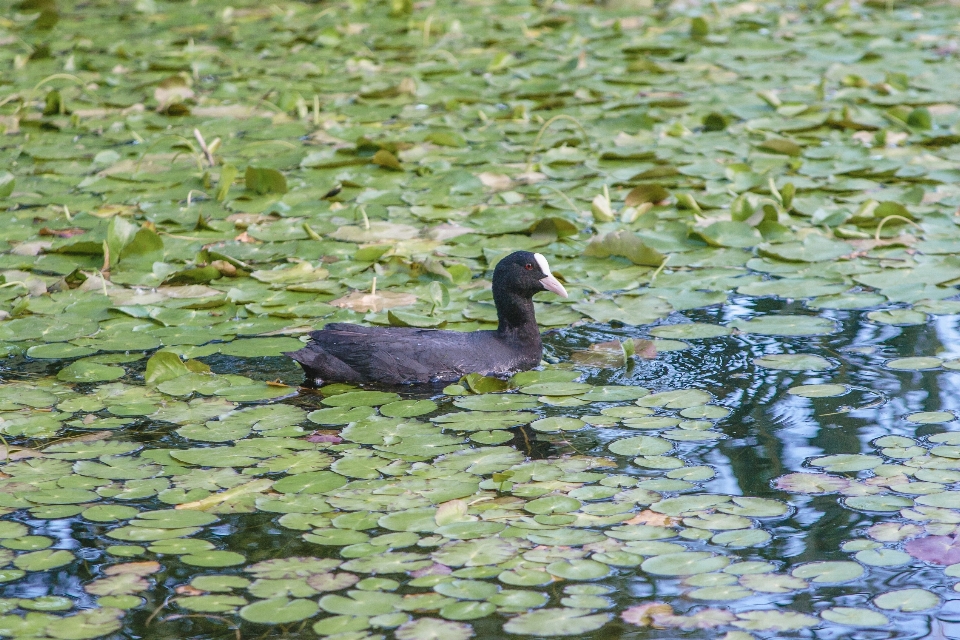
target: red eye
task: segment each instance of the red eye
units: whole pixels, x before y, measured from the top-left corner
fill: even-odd
[[[530,263],[528,263],[523,267],[527,270],[531,270],[533,269],[533,265]]]

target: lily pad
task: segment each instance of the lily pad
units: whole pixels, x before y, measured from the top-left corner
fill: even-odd
[[[804,564],[793,569],[790,574],[795,577],[805,579],[815,583],[845,583],[859,578],[865,571],[859,563],[842,561],[823,561]]]
[[[644,561],[641,566],[642,571],[656,575],[671,576],[686,576],[712,572],[722,569],[730,563],[730,559],[724,556],[717,555],[707,552],[682,552],[678,553],[671,553],[655,556]]]
[[[729,335],[732,333],[731,329],[718,325],[699,323],[685,323],[681,324],[666,325],[655,327],[650,330],[650,334],[659,338],[683,340],[692,339],[702,339],[718,337]]]
[[[781,354],[779,355],[769,355],[758,358],[754,360],[755,364],[764,368],[794,371],[819,371],[833,368],[836,366],[828,360],[819,356],[800,354]]]
[[[888,618],[880,613],[869,609],[849,607],[834,607],[823,611],[820,614],[824,619],[837,624],[856,627],[884,627],[889,624]]]
[[[836,332],[837,328],[834,322],[828,319],[812,316],[782,315],[768,315],[746,320],[736,320],[730,323],[730,326],[747,333],[771,336],[803,336],[826,335]]]
[[[545,609],[524,613],[510,619],[503,627],[508,633],[542,637],[550,637],[580,635],[594,631],[600,628],[610,620],[611,614],[591,614],[590,610],[566,608]]]
[[[60,381],[68,382],[91,383],[115,380],[124,376],[126,372],[122,367],[105,365],[90,362],[78,361],[60,370],[57,376]]]
[[[938,607],[941,601],[939,596],[927,590],[918,588],[911,588],[886,592],[873,599],[874,603],[882,609],[906,612],[915,612],[927,610]]]
[[[809,398],[834,397],[842,395],[848,392],[849,388],[845,385],[839,384],[819,384],[815,385],[801,385],[788,389],[787,393],[801,397]]]
[[[910,371],[934,369],[939,368],[943,363],[943,359],[932,357],[910,357],[908,358],[902,358],[891,360],[885,363],[886,367],[897,370],[906,370]]]
[[[280,597],[259,601],[244,607],[239,612],[241,617],[248,621],[261,624],[287,624],[310,618],[318,612],[319,608],[315,601],[303,599],[291,599],[284,597]]]

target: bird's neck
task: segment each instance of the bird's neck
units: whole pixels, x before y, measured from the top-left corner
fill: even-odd
[[[536,345],[540,345],[540,335],[535,316],[533,302],[531,298],[507,294],[495,295],[495,300],[498,313],[498,326],[497,333],[509,340],[516,340]]]

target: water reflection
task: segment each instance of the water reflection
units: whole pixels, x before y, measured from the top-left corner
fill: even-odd
[[[900,371],[884,367],[891,358],[935,355],[947,358],[960,355],[960,330],[956,316],[937,317],[926,326],[894,327],[867,322],[861,312],[832,311],[820,315],[837,321],[837,333],[808,337],[776,337],[748,334],[689,341],[689,349],[662,353],[652,360],[639,359],[622,368],[585,370],[589,384],[641,385],[656,391],[686,388],[707,390],[731,413],[716,426],[726,437],[720,441],[676,442],[677,454],[691,465],[709,465],[717,475],[699,484],[698,492],[779,499],[793,506],[788,514],[761,523],[773,539],[759,548],[723,550],[742,559],[770,561],[782,569],[804,562],[851,559],[851,553],[842,550],[843,543],[864,537],[871,524],[900,519],[895,513],[864,513],[844,507],[837,495],[807,496],[776,490],[771,481],[784,474],[806,470],[810,457],[837,454],[877,453],[873,441],[886,434],[920,438],[955,429],[958,423],[916,424],[903,417],[919,411],[960,411],[960,370]],[[942,569],[913,561],[900,567],[870,567],[862,580],[790,594],[762,594],[737,602],[737,607],[772,605],[815,614],[825,606],[864,606],[878,593],[894,588],[921,587],[934,590],[947,601],[935,615],[890,615],[894,622],[889,629],[850,632],[828,625],[815,632],[818,638],[960,638],[960,606]],[[53,538],[53,548],[74,548],[81,560],[78,571],[37,572],[2,588],[4,597],[67,595],[78,599],[79,606],[93,606],[95,600],[82,592],[82,584],[94,576],[93,566],[103,558],[105,527],[70,518],[25,521],[35,533]],[[338,557],[336,548],[311,546],[292,531],[275,525],[276,513],[239,513],[222,516],[221,522],[200,534],[224,548],[245,553],[248,562],[299,555]],[[150,612],[175,595],[175,589],[190,581],[195,569],[180,564],[167,556],[155,589],[145,594],[147,611],[137,609],[130,632],[145,637],[221,637],[227,629],[212,621],[180,619],[147,623]],[[514,428],[508,445],[535,459],[571,453],[609,457],[607,445],[618,438],[639,435],[636,430],[615,426],[588,428],[564,434],[543,434],[529,427]],[[645,327],[582,325],[547,335],[547,352],[564,363],[572,352],[597,342],[649,336]],[[621,571],[604,582],[615,587],[617,612],[643,599],[682,595],[691,589],[683,580],[652,579],[638,569]],[[716,324],[772,313],[810,315],[799,303],[741,299],[725,306],[676,314],[668,322],[693,321]],[[296,365],[285,358],[246,359],[216,355],[205,359],[215,372],[242,374],[264,380],[280,379],[295,384],[302,378]],[[828,371],[794,372],[760,368],[753,360],[771,354],[816,354],[837,365]],[[183,441],[169,430],[142,420],[136,438],[150,446],[183,447]],[[839,397],[805,398],[786,393],[793,386],[825,383],[849,385],[849,392]],[[674,632],[628,628],[615,620],[594,637],[676,638]],[[621,457],[610,473],[628,474],[640,480],[663,477],[662,472],[640,467]],[[475,620],[472,625],[481,639],[502,637],[501,625],[491,620]],[[320,394],[308,392],[284,401],[309,409],[319,408]],[[401,389],[405,397],[437,397],[438,389]],[[677,600],[676,609],[700,607],[701,602]],[[156,499],[138,503],[145,508],[168,508]],[[564,407],[540,407],[549,415],[564,415]],[[563,598],[561,587],[548,587],[555,602]],[[27,377],[40,371],[38,365],[19,369]],[[291,631],[291,637],[314,637],[307,631]],[[689,547],[709,549],[707,543],[688,542]]]

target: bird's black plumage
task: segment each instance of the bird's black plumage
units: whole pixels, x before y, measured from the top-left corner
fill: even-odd
[[[502,259],[496,266],[493,277],[493,295],[499,323],[496,331],[462,332],[432,329],[369,327],[345,323],[332,323],[310,335],[310,340],[304,348],[287,354],[302,365],[308,380],[318,382],[338,381],[359,383],[370,382],[398,384],[454,381],[471,372],[493,375],[502,375],[531,368],[539,364],[542,356],[542,344],[534,313],[532,296],[541,291],[551,291],[566,297],[566,291],[551,273],[546,260],[541,255],[519,250]]]

